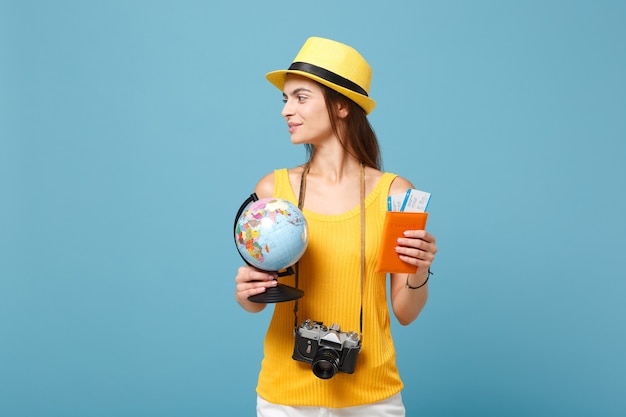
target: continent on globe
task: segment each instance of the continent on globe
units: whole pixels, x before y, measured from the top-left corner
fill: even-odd
[[[254,201],[245,208],[237,220],[235,226],[235,240],[239,253],[248,264],[262,270],[269,271],[279,271],[295,264],[305,252],[308,242],[308,236],[306,219],[298,207],[283,199],[273,198],[267,198]]]

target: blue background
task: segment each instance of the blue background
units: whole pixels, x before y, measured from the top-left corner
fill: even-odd
[[[623,265],[626,201],[626,3],[619,1],[350,1],[284,2],[122,1],[1,1],[0,17],[0,416],[169,416],[254,415],[256,378],[262,353],[262,340],[272,309],[254,315],[243,312],[234,301],[234,275],[241,261],[232,241],[233,214],[261,175],[275,168],[300,164],[305,150],[291,145],[281,116],[281,94],[264,79],[265,72],[287,66],[308,35],[331,37],[356,47],[375,69],[371,93],[379,105],[370,118],[380,138],[386,170],[408,177],[419,189],[432,192],[429,227],[440,246],[427,309],[410,328],[393,323],[408,415],[449,416],[621,416],[626,414],[626,283]]]

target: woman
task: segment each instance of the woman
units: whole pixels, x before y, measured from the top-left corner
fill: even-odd
[[[388,311],[386,273],[375,271],[388,195],[403,193],[413,186],[408,180],[390,173],[382,173],[378,141],[366,117],[376,105],[369,95],[371,67],[356,50],[339,42],[315,37],[307,40],[288,69],[268,73],[266,78],[282,91],[285,105],[282,111],[293,143],[306,145],[308,160],[303,166],[271,172],[258,182],[255,192],[259,198],[273,197],[286,199],[301,206],[309,227],[309,245],[298,265],[297,284],[305,296],[294,302],[276,303],[265,341],[264,357],[257,387],[257,412],[259,416],[294,415],[317,415],[323,407],[325,415],[405,415],[400,391],[404,388],[396,364]],[[430,268],[437,251],[435,238],[425,230],[407,230],[397,243],[396,252],[404,262],[417,266],[416,274],[390,274],[390,295],[393,312],[400,324],[407,325],[414,321],[426,303]],[[339,324],[341,333],[353,331],[360,335],[361,349],[357,355],[355,368],[323,378],[312,373],[312,364],[290,358],[294,352],[294,328],[306,319],[326,324]],[[277,275],[244,266],[239,268],[236,278],[236,300],[248,312],[259,312],[267,306],[247,299],[277,285]],[[295,285],[296,277],[280,278],[285,284]]]

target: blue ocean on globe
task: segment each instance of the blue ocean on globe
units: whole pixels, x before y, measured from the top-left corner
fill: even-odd
[[[242,212],[235,225],[235,241],[239,252],[244,260],[250,265],[265,271],[280,271],[295,264],[302,256],[306,250],[308,242],[307,222],[301,210],[290,202],[283,199],[271,198],[255,200]]]

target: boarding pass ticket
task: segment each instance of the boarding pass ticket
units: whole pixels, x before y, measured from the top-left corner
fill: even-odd
[[[415,189],[408,189],[406,193],[392,195],[388,197],[388,210],[391,211],[420,212],[424,212],[426,211],[430,200],[431,194],[426,192]]]

